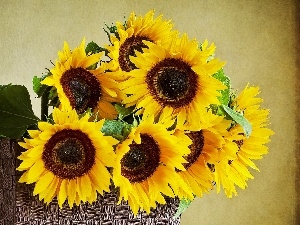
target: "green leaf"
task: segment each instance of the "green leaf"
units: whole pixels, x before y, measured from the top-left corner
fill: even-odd
[[[111,136],[119,140],[122,140],[130,133],[131,127],[132,126],[124,122],[115,120],[105,120],[104,124],[101,131],[106,135],[109,136]]]
[[[220,102],[221,105],[228,105],[228,104],[230,100],[230,89],[231,85],[230,78],[226,76],[223,69],[221,69],[216,73],[212,75],[212,76],[223,83],[223,84],[227,86],[227,88],[223,90],[220,90],[221,96],[219,97],[218,98]]]
[[[117,31],[117,27],[116,26],[112,24],[113,25],[109,26],[106,24],[105,23],[106,29],[104,27],[104,30],[108,37],[110,37],[111,34],[113,34],[119,39],[120,39]]]
[[[121,120],[125,117],[131,114],[135,108],[134,106],[130,107],[127,108],[122,105],[117,103],[116,105],[115,103],[115,107],[119,115],[119,119],[121,119]]]
[[[40,83],[42,79],[36,76],[34,76],[32,81],[33,85],[33,89],[35,93],[38,93],[41,85],[41,83]]]
[[[106,28],[103,28],[104,32],[108,35],[107,36],[109,39],[110,41],[110,37],[112,34],[115,35],[116,38],[120,40],[120,36],[119,35],[117,26],[113,24],[110,25],[112,26],[110,26],[105,23]],[[125,18],[124,16],[124,21],[123,25],[126,31],[127,27],[127,23]]]
[[[104,51],[106,56],[108,54],[108,50],[99,46],[99,45],[92,41],[93,42],[89,42],[86,47],[85,51],[87,55],[90,55],[98,53]],[[95,70],[97,67],[98,62],[96,62],[96,63],[88,67],[87,69],[91,70]]]
[[[131,131],[131,130],[133,126],[127,123],[124,123],[124,127],[122,132],[123,134],[123,139],[127,137]]]
[[[93,42],[89,42],[86,47],[85,52],[86,50],[86,54],[93,54],[98,53],[104,51],[108,51],[108,50],[99,46],[99,45],[92,41]]]
[[[245,133],[246,137],[249,137],[252,131],[252,126],[250,122],[241,114],[235,111],[229,107],[225,105],[222,105],[223,108],[226,113],[236,122],[241,125]]]
[[[192,202],[192,201],[188,199],[184,199],[184,198],[180,200],[179,206],[176,213],[175,212],[174,218],[178,218],[190,205]]]
[[[0,88],[0,136],[8,137],[14,139],[20,138],[26,131],[28,127],[36,125],[39,120],[39,118],[35,116],[33,112],[29,94],[25,86],[17,85],[5,85]]]
[[[44,80],[46,76],[40,77],[40,78],[36,76],[34,76],[32,81],[33,87],[34,92],[39,96],[37,97],[41,97],[46,89],[47,89],[48,86],[46,85],[41,84],[41,81]]]
[[[60,103],[60,102],[57,91],[56,87],[52,87],[49,92],[48,100],[51,101],[48,104],[48,106],[57,107],[59,107]]]
[[[225,112],[222,107],[222,105],[211,104],[210,106],[210,110],[211,109],[213,114],[221,116],[224,116],[224,114],[226,119],[227,114]]]

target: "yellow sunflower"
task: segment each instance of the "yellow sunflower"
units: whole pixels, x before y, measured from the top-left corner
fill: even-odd
[[[163,20],[161,15],[154,19],[154,10],[150,10],[144,17],[140,16],[137,17],[134,12],[131,13],[125,25],[119,22],[116,23],[118,37],[112,35],[110,38],[112,45],[110,46],[104,46],[109,50],[108,56],[112,59],[109,63],[110,65],[110,69],[120,77],[123,77],[125,73],[130,71],[136,68],[134,64],[131,62],[130,57],[135,55],[135,51],[142,51],[142,48],[147,47],[143,42],[145,40],[150,41],[154,43],[163,42],[169,38],[177,32],[171,31],[173,24],[169,21]]]
[[[135,216],[139,209],[144,210],[149,213],[151,208],[156,208],[156,203],[166,204],[164,196],[176,197],[176,190],[179,185],[191,199],[193,194],[190,189],[176,173],[174,168],[185,170],[182,164],[187,161],[181,156],[190,152],[188,146],[192,141],[172,135],[172,131],[167,130],[168,126],[163,123],[154,123],[153,117],[148,117],[147,119],[143,119],[137,127],[132,129],[129,135],[122,143],[117,146],[116,151],[117,158],[113,173],[113,179],[114,183],[120,190],[119,202],[123,199],[127,200]],[[176,187],[175,190],[171,188]]]
[[[171,109],[174,115],[177,115],[178,120],[185,121],[186,125],[197,124],[200,126],[198,118],[202,110],[212,104],[220,104],[217,97],[221,95],[219,91],[227,88],[219,81],[211,76],[225,65],[217,59],[208,60],[214,52],[215,48],[213,44],[208,47],[208,43],[206,40],[201,46],[201,51],[196,40],[189,41],[185,33],[181,38],[174,38],[167,44],[163,46],[155,44],[151,42],[145,42],[149,49],[144,49],[144,53],[136,52],[136,57],[131,57],[131,59],[138,69],[133,70],[128,73],[129,78],[121,84],[123,91],[129,96],[122,101],[128,106],[136,105],[136,109],[143,109],[139,112],[148,115],[158,115],[165,110]]]
[[[189,146],[191,153],[183,157],[188,161],[184,163],[185,171],[178,171],[178,173],[187,184],[189,184],[195,195],[202,198],[203,193],[208,193],[213,187],[213,182],[214,178],[212,172],[215,164],[221,161],[226,161],[236,159],[237,146],[231,142],[227,141],[224,137],[229,134],[227,130],[230,126],[230,121],[226,120],[221,116],[215,115],[210,111],[203,111],[201,116],[206,118],[204,122],[202,119],[202,126],[201,130],[196,130],[192,127],[180,126],[183,124],[177,124],[177,128],[181,128],[175,131],[175,135],[182,135],[184,129],[189,131],[184,131],[192,141],[192,144]],[[187,198],[184,191],[180,191],[179,198]]]
[[[229,139],[238,146],[237,159],[226,161],[216,165],[216,182],[218,186],[222,185],[227,196],[230,197],[237,194],[235,186],[236,185],[244,190],[247,186],[247,181],[254,178],[253,177],[248,168],[251,168],[259,171],[253,160],[261,159],[263,155],[268,153],[268,148],[266,145],[270,140],[270,136],[274,134],[272,130],[266,127],[269,125],[268,120],[269,110],[262,109],[260,105],[263,99],[256,97],[259,93],[259,87],[249,87],[247,86],[233,102],[232,105],[236,111],[241,113],[252,125],[252,133],[247,138],[242,127],[238,123],[229,130],[231,136],[227,138]]]
[[[98,191],[101,195],[105,191],[109,191],[109,188],[111,176],[106,167],[110,167],[114,166],[115,154],[112,146],[118,143],[115,139],[109,136],[103,136],[101,129],[105,120],[97,122],[89,122],[89,114],[79,118],[75,110],[61,110],[56,107],[53,111],[53,116],[54,124],[46,122],[39,122],[38,125],[39,130],[29,130],[30,139],[26,139],[18,144],[27,150],[18,157],[22,162],[16,170],[25,171],[18,182],[32,183],[36,183],[33,194],[38,195],[40,200],[44,199],[46,203],[50,203],[56,195],[61,208],[66,199],[70,207],[86,201],[91,202],[96,200]]]
[[[64,43],[63,51],[58,52],[59,59],[56,62],[54,68],[50,70],[52,75],[44,79],[41,83],[50,86],[54,86],[57,90],[58,96],[60,101],[63,106],[75,108],[78,114],[85,112],[89,107],[101,118],[113,119],[117,117],[117,112],[111,103],[120,101],[121,96],[118,87],[118,82],[112,77],[103,72],[107,69],[105,64],[101,64],[101,66],[94,70],[89,68],[94,64],[99,62],[102,55],[102,53],[87,55],[85,51],[85,40],[84,38],[80,45],[72,51],[71,51],[67,42]]]

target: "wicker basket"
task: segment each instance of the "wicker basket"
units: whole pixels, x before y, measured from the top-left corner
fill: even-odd
[[[167,205],[160,205],[148,215],[144,213],[139,213],[135,218],[128,205],[125,201],[117,205],[118,192],[113,190],[103,196],[98,195],[97,201],[92,204],[85,203],[71,209],[65,205],[59,210],[56,198],[48,205],[38,200],[37,196],[33,196],[33,185],[22,184],[17,182],[21,174],[16,169],[18,162],[16,158],[22,150],[15,141],[4,138],[0,138],[0,225],[6,225],[19,224],[17,225],[57,224],[84,225],[82,224],[95,225],[136,225],[140,224],[145,225],[180,225],[180,218],[173,218],[179,203],[178,199],[167,199]]]

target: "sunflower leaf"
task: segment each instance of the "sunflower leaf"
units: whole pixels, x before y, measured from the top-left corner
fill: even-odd
[[[121,140],[128,135],[131,129],[131,126],[128,124],[124,122],[116,120],[105,120],[104,124],[101,131],[106,135],[109,136],[111,136],[119,140]]]
[[[48,86],[46,85],[41,84],[41,80],[42,81],[44,80],[46,76],[40,77],[34,76],[32,80],[33,87],[33,91],[39,96],[37,97],[41,97],[46,89],[47,89]]]
[[[117,30],[117,26],[113,25],[113,24],[110,26],[109,26],[106,24],[105,23],[106,28],[107,29],[103,28],[105,33],[106,33],[109,39],[110,39],[110,35],[113,34],[120,40],[120,38]]]
[[[185,198],[181,199],[177,210],[174,216],[174,218],[177,218],[189,207],[192,202],[191,200],[187,199],[183,199]]]
[[[107,49],[101,47],[97,44],[94,42],[92,41],[88,43],[85,50],[86,52],[86,54],[93,54],[98,53],[104,51],[105,51],[106,53]]]
[[[222,105],[222,107],[227,114],[236,122],[241,125],[245,133],[246,137],[249,137],[252,131],[252,126],[250,122],[241,114],[235,111],[229,107],[225,105]]]
[[[124,127],[122,133],[123,131],[123,138],[126,138],[129,134],[131,131],[132,127],[133,126],[127,123],[124,123]]]
[[[21,85],[5,85],[0,87],[0,136],[8,137],[15,139],[20,138],[26,131],[28,127],[36,125],[39,120],[39,118],[34,115],[30,99],[30,96],[26,87]]]
[[[127,108],[120,104],[115,104],[115,107],[119,115],[119,119],[121,120],[125,117],[131,114],[135,108],[134,106],[130,107]]]
[[[223,90],[220,90],[221,96],[218,97],[219,100],[221,105],[228,105],[228,104],[230,100],[230,89],[231,85],[230,78],[226,76],[223,69],[221,69],[216,73],[212,75],[212,76],[223,83],[223,84],[227,86],[227,88]]]

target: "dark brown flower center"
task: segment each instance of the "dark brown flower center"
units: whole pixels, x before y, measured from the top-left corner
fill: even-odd
[[[57,149],[57,154],[59,161],[60,161],[66,164],[75,164],[79,163],[82,159],[82,153],[81,144],[78,140],[73,138],[69,138],[69,139],[57,144],[55,148]]]
[[[143,40],[151,41],[148,37],[142,36],[133,36],[131,37],[126,39],[124,43],[120,46],[119,53],[119,57],[118,59],[120,67],[123,71],[129,72],[132,70],[137,68],[134,63],[132,63],[129,57],[132,56],[136,56],[135,51],[143,52],[142,49],[147,47],[148,46],[143,43]]]
[[[204,137],[202,131],[195,131],[197,132],[192,132],[187,134],[191,139],[192,140],[192,144],[188,147],[192,151],[186,156],[183,157],[189,162],[183,164],[186,169],[187,169],[195,162],[196,162],[200,155],[202,151],[204,144]]]
[[[63,88],[65,94],[69,100],[72,107],[76,109],[77,113],[81,114],[82,113],[89,108],[95,109],[101,96],[101,87],[99,82],[97,78],[91,73],[87,70],[83,68],[72,68],[66,71],[65,71],[61,78],[60,82]]]
[[[45,164],[45,168],[53,172],[57,176],[63,179],[73,179],[81,176],[87,173],[91,169],[94,164],[95,160],[95,149],[90,139],[86,134],[79,130],[74,130],[66,129],[56,132],[48,141],[44,147],[44,151],[42,157]]]
[[[130,146],[130,150],[125,154],[121,160],[121,172],[122,176],[126,177],[130,182],[141,182],[145,180],[151,176],[156,170],[159,165],[160,161],[160,150],[158,145],[154,139],[150,136],[146,134],[141,134],[141,144],[132,143]]]
[[[171,58],[166,58],[155,65],[148,73],[146,77],[146,81],[149,90],[155,100],[159,102],[163,106],[170,106],[174,108],[178,108],[190,104],[196,95],[198,87],[197,80],[197,75],[191,68],[188,64],[179,59]]]

